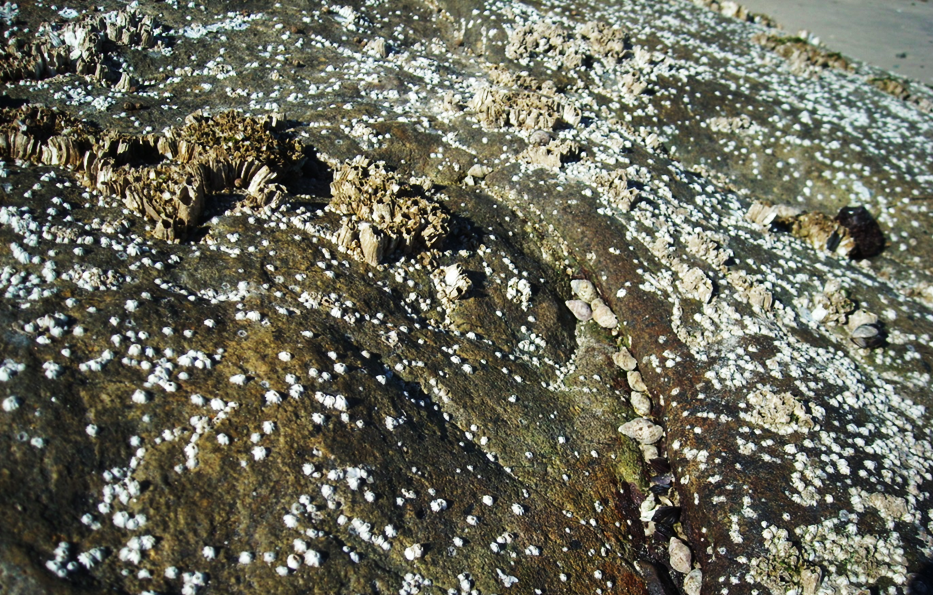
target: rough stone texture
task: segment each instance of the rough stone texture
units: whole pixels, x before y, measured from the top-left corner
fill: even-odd
[[[120,73],[119,82],[71,68],[35,71],[37,52],[23,50],[106,16],[38,3],[0,9],[0,27],[13,45],[3,59],[7,77],[0,144],[0,404],[0,581],[7,592],[355,593],[541,592],[891,594],[929,586],[933,448],[929,415],[933,288],[930,205],[933,126],[925,87],[886,93],[872,82],[884,74],[849,60],[790,41],[768,50],[754,40],[776,33],[731,2],[659,2],[529,3],[434,0],[427,2],[291,6],[246,1],[222,7],[143,3],[129,22],[151,28],[156,41],[105,43],[93,52]],[[221,168],[200,209],[164,224],[107,184],[88,184],[88,156],[97,148],[154,201],[179,199],[188,167],[218,155],[250,155],[250,177]],[[862,213],[851,227],[832,217],[846,207],[865,207],[886,241],[851,260],[838,227],[858,241]],[[566,305],[579,279],[591,281],[603,324],[578,320]],[[654,443],[640,445],[617,430],[637,416],[628,403],[633,388],[651,398],[638,406]],[[696,573],[674,572],[669,549],[673,537],[688,547]],[[637,364],[638,378],[614,361],[624,346]],[[101,0],[102,15],[124,6]]]

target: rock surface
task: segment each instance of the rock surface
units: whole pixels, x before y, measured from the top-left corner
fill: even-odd
[[[717,2],[711,11],[688,2],[518,3],[440,0],[296,7],[244,1],[220,8],[165,2],[137,6],[104,0],[93,10],[6,4],[0,14],[7,40],[0,142],[0,404],[0,585],[9,593],[457,593],[894,593],[930,589],[933,537],[930,365],[933,306],[931,219],[933,128],[927,88],[889,94],[872,82],[884,74],[850,60],[777,41],[769,23]],[[839,248],[838,226],[869,237],[862,253]],[[825,223],[816,243],[800,221]]]

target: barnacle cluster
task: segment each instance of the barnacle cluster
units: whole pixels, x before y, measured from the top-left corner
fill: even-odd
[[[893,77],[886,76],[870,78],[868,82],[880,90],[901,100],[914,105],[923,112],[928,113],[933,112],[933,103],[928,98],[917,95],[913,92],[910,85],[907,81]]]
[[[638,189],[630,184],[628,178],[626,171],[623,169],[618,169],[611,172],[600,172],[595,176],[594,181],[601,191],[604,201],[624,212],[630,211],[638,197],[639,193]]]
[[[344,217],[336,242],[371,264],[377,265],[387,256],[398,249],[406,254],[438,248],[449,232],[449,216],[438,203],[428,200],[399,178],[396,173],[387,171],[383,162],[373,163],[362,155],[337,167],[331,184],[332,200],[328,208]]]
[[[520,27],[510,35],[506,50],[507,57],[516,60],[544,55],[557,59],[562,68],[571,69],[590,65],[597,57],[613,63],[627,56],[628,37],[624,31],[618,28],[613,28],[603,23],[589,22],[571,31],[557,24],[546,22],[536,22]]]
[[[6,47],[0,50],[0,80],[9,81],[28,79],[40,80],[67,73],[73,73],[90,76],[101,82],[115,83],[120,90],[129,90],[132,84],[129,74],[118,70],[106,56],[108,46],[118,45],[151,50],[160,44],[160,27],[150,16],[138,14],[133,8],[101,14],[91,14],[77,21],[66,23],[58,29],[46,24],[37,36],[17,35],[11,38]]]
[[[766,15],[749,11],[746,7],[731,0],[693,0],[693,3],[700,6],[721,14],[725,16],[737,19],[741,21],[753,22],[766,27],[777,27],[777,23],[770,17]]]
[[[580,113],[577,108],[558,99],[530,92],[513,92],[482,86],[467,105],[476,113],[479,120],[484,126],[498,128],[509,126],[531,131],[539,129],[553,130],[560,122],[573,126],[580,122]]]
[[[0,111],[0,157],[75,169],[84,184],[100,192],[120,198],[126,206],[154,223],[153,235],[165,241],[181,241],[197,226],[209,194],[244,189],[243,208],[276,207],[285,196],[283,187],[275,183],[279,176],[301,166],[302,152],[298,141],[279,138],[273,133],[273,118],[255,119],[230,111],[213,118],[196,115],[189,116],[186,127],[168,130],[164,135],[131,135],[95,129],[57,110],[31,106]]]
[[[788,61],[791,72],[803,76],[815,78],[825,69],[830,68],[849,72],[854,70],[854,66],[839,53],[827,51],[799,37],[760,33],[754,36],[752,40],[765,48],[774,52]]]

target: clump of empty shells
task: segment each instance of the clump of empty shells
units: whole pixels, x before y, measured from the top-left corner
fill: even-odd
[[[685,271],[678,282],[678,287],[687,295],[704,303],[708,303],[712,297],[713,291],[713,286],[712,282],[701,269],[694,267]]]
[[[129,91],[133,84],[128,73],[120,73],[105,53],[107,45],[119,45],[142,49],[154,49],[160,44],[160,28],[153,20],[151,16],[141,15],[133,8],[101,14],[96,13],[58,27],[47,23],[40,26],[38,35],[15,36],[0,53],[0,80],[10,81],[28,79],[39,80],[66,73],[73,73],[90,76],[99,81],[116,84],[118,90]]]
[[[336,238],[338,243],[374,266],[397,249],[406,254],[438,248],[449,232],[449,216],[438,204],[423,197],[394,173],[386,170],[383,162],[373,163],[361,155],[338,166],[335,170],[331,190],[333,197],[328,208],[344,217]]]
[[[933,112],[933,102],[927,98],[914,94],[911,89],[910,85],[907,81],[887,76],[889,77],[878,77],[869,79],[869,83],[880,90],[899,99],[915,106],[921,111],[925,113],[929,113]]]
[[[810,312],[810,317],[816,322],[828,325],[846,324],[849,313],[855,311],[855,304],[850,301],[845,290],[837,279],[831,279],[826,282],[822,291],[813,297],[813,306]]]
[[[303,153],[297,141],[280,138],[273,133],[274,123],[270,118],[254,119],[230,111],[210,119],[197,115],[188,116],[185,128],[167,130],[163,135],[130,135],[94,129],[56,110],[26,106],[19,109],[7,109],[0,111],[0,156],[68,168],[77,172],[82,183],[102,193],[120,198],[128,208],[154,223],[153,235],[163,240],[178,241],[185,238],[198,223],[207,198],[211,193],[242,192],[241,208],[276,207],[285,197],[284,188],[275,183],[279,176],[302,165]]]
[[[775,21],[766,15],[751,12],[744,6],[737,3],[732,0],[693,0],[693,3],[719,13],[727,17],[734,18],[743,21],[753,22],[768,27],[777,27]]]

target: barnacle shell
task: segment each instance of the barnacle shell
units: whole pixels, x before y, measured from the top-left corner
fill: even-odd
[[[359,240],[364,259],[370,264],[375,266],[381,262],[385,254],[385,251],[388,244],[388,238],[370,224],[366,223],[361,223],[359,233]]]
[[[690,269],[683,275],[679,285],[682,291],[687,294],[704,303],[708,303],[712,295],[713,288],[711,280],[707,277],[701,269],[695,267]]]
[[[770,291],[769,291],[760,285],[754,285],[747,293],[747,298],[752,305],[766,311],[770,310],[773,304],[773,297]]]
[[[565,302],[565,304],[579,321],[586,322],[592,318],[592,311],[590,305],[584,301],[580,300],[569,300]]]
[[[609,329],[615,328],[618,324],[618,319],[608,306],[601,299],[596,299],[590,304],[593,312],[592,316],[594,321],[601,327]]]
[[[644,418],[637,418],[624,424],[618,428],[619,432],[633,439],[642,444],[650,445],[656,443],[663,435],[663,429],[649,420]]]
[[[684,579],[683,584],[683,588],[686,595],[700,595],[702,584],[702,571],[699,569],[694,569],[689,572]]]
[[[463,267],[459,264],[455,264],[445,267],[441,267],[431,274],[440,298],[447,301],[454,301],[464,296],[472,288],[472,283],[464,271]]]
[[[627,348],[622,346],[617,353],[613,354],[612,359],[617,366],[626,371],[634,371],[637,366],[637,361],[635,358]]]
[[[599,298],[596,288],[590,281],[582,279],[570,281],[571,289],[576,297],[589,304]]]
[[[671,537],[669,544],[669,548],[670,564],[673,569],[679,572],[686,574],[690,572],[692,568],[692,555],[689,547],[676,537]]]
[[[492,169],[486,166],[479,164],[474,164],[468,171],[468,175],[477,178],[482,178],[486,177],[490,172],[491,174]]]

